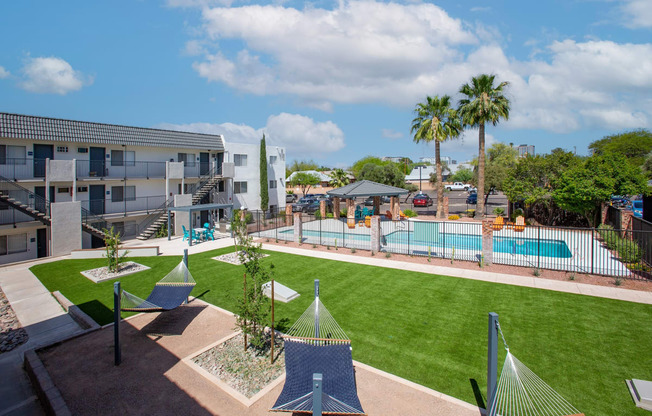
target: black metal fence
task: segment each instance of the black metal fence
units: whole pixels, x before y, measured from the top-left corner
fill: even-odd
[[[492,230],[492,236],[483,242],[482,224],[478,222],[450,221],[427,221],[413,220],[392,221],[382,220],[380,224],[380,251],[407,255],[481,262],[483,244],[492,244],[492,263],[538,269],[550,269],[576,274],[592,274],[637,279],[652,279],[652,223],[637,224],[633,230],[619,230],[604,226],[598,229],[584,228],[503,225]],[[346,218],[335,219],[301,213],[302,244],[372,250],[371,222],[361,221],[348,222]],[[292,218],[286,218],[284,213],[265,215],[261,212],[249,212],[249,232],[259,237],[282,241],[295,241],[295,229]]]

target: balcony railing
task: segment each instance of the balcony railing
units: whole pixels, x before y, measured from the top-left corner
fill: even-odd
[[[0,203],[0,225],[13,224],[36,221],[33,217],[29,215],[19,211],[12,207],[7,205]]]
[[[166,178],[166,162],[150,161],[124,161],[92,160],[76,160],[75,173],[78,180],[83,180],[95,178],[120,179],[150,179],[155,178],[162,179]],[[0,175],[11,180],[45,179],[46,167],[46,159],[20,158],[0,158]],[[184,167],[184,174],[186,178],[193,178],[202,177],[212,171],[213,162],[188,162]],[[216,174],[221,175],[221,165]]]
[[[87,200],[81,201],[82,207],[97,215],[114,214],[125,214],[139,212],[145,214],[149,214],[159,208],[165,201],[165,195],[160,195],[158,196],[154,196],[140,197],[118,201],[113,201],[110,199],[103,199]]]

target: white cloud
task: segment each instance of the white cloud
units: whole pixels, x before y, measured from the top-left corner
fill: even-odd
[[[23,79],[20,83],[20,86],[27,91],[38,93],[52,93],[64,95],[70,92],[80,90],[83,86],[92,84],[93,79],[84,75],[80,72],[73,69],[71,65],[63,59],[56,57],[38,57],[36,58],[29,58],[22,69]]]
[[[308,6],[302,10],[274,5],[252,5],[230,8],[202,8],[201,58],[192,65],[198,74],[210,81],[222,83],[236,90],[256,95],[284,95],[295,97],[299,103],[325,111],[333,111],[333,103],[378,103],[410,109],[428,94],[457,96],[458,87],[480,73],[495,73],[500,81],[510,81],[507,94],[513,104],[510,120],[501,122],[502,126],[515,129],[539,129],[567,133],[591,124],[616,129],[625,126],[646,128],[652,123],[652,105],[648,97],[652,95],[652,43],[633,44],[599,40],[573,40],[526,42],[532,50],[530,57],[520,60],[506,55],[501,33],[495,28],[478,23],[471,24],[451,17],[441,8],[428,3],[406,4],[359,1],[342,2],[333,10]],[[627,5],[639,7],[642,15],[652,6],[642,6],[635,0],[628,0]],[[544,33],[546,39],[564,39],[556,33]],[[234,44],[240,45],[236,51],[229,50]]]
[[[401,138],[405,135],[403,133],[390,129],[385,129],[385,128],[381,130],[381,134],[383,138],[386,138],[392,140],[396,140]]]
[[[624,4],[621,6],[621,10],[624,16],[624,25],[631,28],[652,28],[652,2],[649,0],[624,0]]]
[[[345,146],[344,133],[336,124],[330,121],[322,122],[316,122],[311,118],[296,114],[281,113],[269,117],[264,128],[256,128],[242,124],[224,123],[220,124],[204,123],[175,124],[163,123],[156,126],[158,128],[187,131],[210,134],[222,134],[227,142],[244,143],[259,143],[264,132],[268,145],[285,147],[288,155],[293,158],[310,157],[318,157],[341,149]]]
[[[10,76],[10,72],[5,69],[4,67],[0,66],[0,79],[2,79],[6,78]]]

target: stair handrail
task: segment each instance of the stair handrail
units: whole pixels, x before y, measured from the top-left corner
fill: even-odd
[[[14,181],[7,178],[3,176],[0,176],[0,182],[8,185],[14,188],[14,190],[18,190],[26,193],[29,199],[33,199],[34,202],[32,203],[28,201],[19,201],[26,204],[36,211],[44,214],[49,216],[50,210],[50,201],[46,198],[42,197],[27,189],[19,185]],[[44,207],[45,212],[41,209],[38,208]],[[37,204],[37,201],[41,203]]]
[[[153,210],[151,214],[144,219],[141,223],[137,225],[137,234],[139,235],[149,228],[150,225],[160,217],[160,215],[167,211],[167,208],[171,207],[174,202],[173,198],[170,198],[154,210]],[[213,178],[219,174],[221,170],[221,166],[214,166],[208,173],[202,176],[200,181],[198,184],[194,195],[207,183]]]

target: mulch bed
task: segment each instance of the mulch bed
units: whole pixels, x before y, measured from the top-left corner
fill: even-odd
[[[28,335],[26,330],[21,325],[14,311],[1,288],[0,290],[0,354],[10,351],[24,343],[28,340]]]

